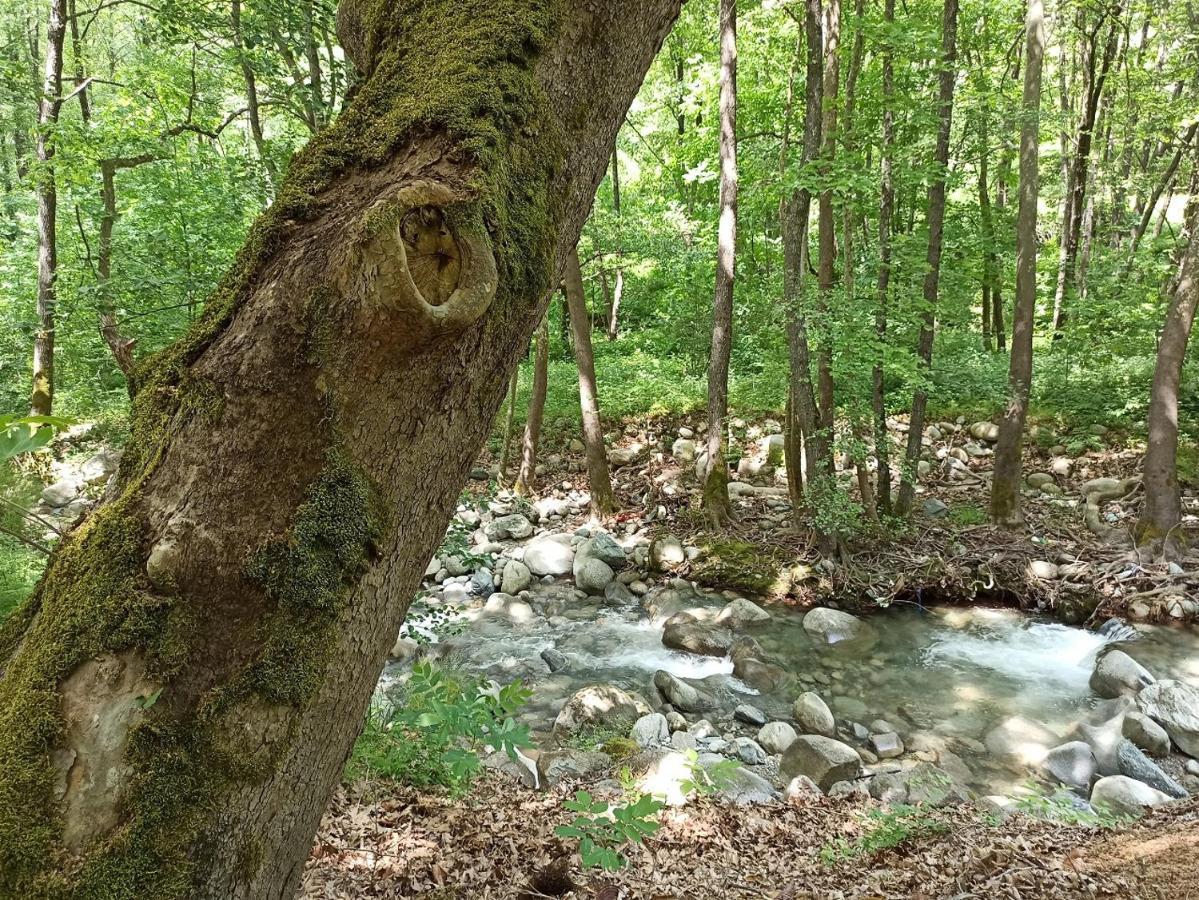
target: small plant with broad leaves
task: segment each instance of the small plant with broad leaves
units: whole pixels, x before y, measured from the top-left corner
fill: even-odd
[[[52,439],[56,431],[71,425],[71,420],[49,416],[30,416],[0,415],[0,460],[6,460],[43,447]]]
[[[853,841],[841,837],[835,838],[823,845],[819,852],[820,859],[828,866],[840,860],[871,856],[879,852],[897,847],[912,839],[946,832],[949,826],[938,810],[922,805],[896,804],[888,808],[869,810],[865,816],[865,826],[861,834]]]
[[[708,796],[730,785],[741,765],[738,760],[724,759],[710,766],[704,766],[699,763],[697,750],[686,750],[684,756],[689,775],[680,782],[680,788],[684,795],[689,797],[692,793]]]
[[[408,683],[404,705],[389,715],[370,715],[346,770],[349,779],[378,774],[415,787],[443,785],[456,795],[466,793],[481,769],[479,754],[486,746],[503,751],[515,760],[517,748],[531,746],[527,728],[516,723],[515,716],[531,697],[531,691],[518,681],[502,686],[493,681],[463,681],[425,661],[416,663]]]
[[[655,833],[661,827],[654,818],[665,804],[647,794],[640,794],[621,805],[614,806],[605,801],[594,799],[589,792],[580,790],[575,793],[574,799],[565,801],[563,806],[576,814],[572,824],[555,827],[555,835],[578,840],[580,859],[585,867],[598,867],[615,872],[628,862],[619,851],[627,845],[638,844],[646,837]]]

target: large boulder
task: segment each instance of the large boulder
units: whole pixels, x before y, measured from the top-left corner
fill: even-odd
[[[1092,789],[1090,799],[1092,806],[1105,808],[1117,814],[1139,816],[1147,808],[1161,805],[1170,802],[1171,798],[1166,794],[1132,778],[1122,775],[1103,777],[1097,781]]]
[[[626,557],[624,549],[610,536],[603,532],[598,532],[591,538],[581,543],[577,551],[577,556],[591,557],[599,559],[615,570],[621,569],[626,564]]]
[[[587,751],[575,749],[562,749],[541,753],[537,760],[537,768],[542,784],[550,788],[564,781],[583,779],[608,769],[612,763],[612,759],[607,754],[597,751]]]
[[[525,516],[521,514],[516,513],[498,517],[486,525],[484,531],[490,541],[517,540],[529,537],[533,532],[533,526]]]
[[[827,737],[832,737],[835,733],[835,720],[831,711],[820,696],[810,691],[802,694],[795,700],[792,710],[793,717],[799,725],[802,733],[821,735]]]
[[[1199,690],[1184,683],[1168,680],[1163,680],[1146,687],[1137,696],[1136,700],[1139,710],[1161,725],[1179,749],[1190,756],[1199,758]]]
[[[763,725],[758,732],[757,741],[767,753],[774,754],[784,753],[797,737],[795,730],[787,723],[780,721],[774,721]]]
[[[783,755],[780,768],[783,775],[789,779],[802,775],[808,777],[823,791],[827,791],[835,783],[859,778],[862,773],[861,759],[853,748],[834,739],[816,735],[799,735],[787,748]]]
[[[609,565],[598,558],[580,555],[576,557],[573,568],[575,583],[578,588],[590,594],[603,594],[606,587],[615,578],[615,573]]]
[[[575,553],[568,535],[557,534],[539,536],[524,546],[523,564],[536,576],[561,576],[572,572]]]
[[[1090,679],[1090,687],[1098,695],[1105,698],[1113,698],[1125,695],[1133,695],[1156,681],[1151,673],[1122,650],[1112,649],[1098,657]]]
[[[980,421],[971,425],[969,429],[969,433],[974,439],[994,443],[998,440],[999,432],[999,426],[991,422]]]
[[[553,726],[553,734],[556,739],[561,740],[585,727],[607,727],[623,732],[642,716],[650,714],[651,710],[646,701],[637,695],[611,684],[597,684],[587,686],[579,690],[569,698],[558,713]]]
[[[502,568],[500,590],[504,593],[514,595],[527,588],[531,581],[532,576],[530,570],[526,564],[517,560],[508,560]]]
[[[1136,711],[1130,711],[1124,716],[1122,731],[1124,737],[1131,741],[1134,745],[1147,753],[1158,756],[1164,756],[1169,754],[1171,745],[1169,736],[1163,728],[1144,714]]]
[[[630,737],[640,748],[663,745],[670,741],[670,729],[666,717],[660,713],[651,713],[638,719],[631,728]]]
[[[654,674],[653,682],[655,687],[666,701],[672,704],[676,709],[686,712],[696,712],[711,708],[714,704],[710,696],[666,671],[660,669]]]
[[[849,641],[867,643],[877,639],[877,634],[872,626],[858,618],[845,612],[824,607],[817,607],[806,613],[802,621],[803,628],[816,643],[829,645]]]
[[[1097,773],[1097,765],[1094,753],[1089,745],[1083,741],[1072,741],[1053,748],[1046,756],[1043,764],[1046,771],[1058,782],[1068,787],[1084,791],[1088,790]]]
[[[1126,739],[1118,746],[1117,757],[1120,774],[1136,779],[1176,799],[1182,799],[1189,795],[1185,788],[1167,774],[1130,741]]]
[[[740,629],[750,625],[771,620],[771,615],[756,604],[744,598],[736,598],[728,603],[716,616],[717,623],[729,628]]]
[[[664,626],[662,642],[667,647],[700,655],[720,657],[726,656],[732,647],[734,640],[732,633],[723,628],[696,621],[693,617],[685,613],[679,613],[668,620]]]
[[[682,565],[686,560],[686,552],[683,543],[677,536],[667,533],[655,538],[650,545],[649,552],[649,560],[652,568],[658,571],[669,571]]]

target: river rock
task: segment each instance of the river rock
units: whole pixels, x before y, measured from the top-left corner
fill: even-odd
[[[73,500],[79,493],[79,483],[70,479],[62,479],[43,489],[40,496],[43,503],[47,506],[53,508],[60,508],[65,506]]]
[[[540,656],[547,666],[551,673],[560,671],[566,667],[568,663],[567,657],[555,648],[550,647],[541,651]]]
[[[468,592],[471,596],[487,598],[496,593],[496,588],[492,574],[486,569],[479,569],[472,574],[469,584]]]
[[[851,614],[825,607],[816,607],[803,616],[802,625],[806,633],[818,644],[834,644],[846,641],[874,641],[878,636],[872,626]]]
[[[1059,576],[1059,570],[1057,565],[1051,562],[1044,560],[1033,560],[1028,563],[1028,571],[1031,576],[1040,580],[1056,580]]]
[[[696,445],[694,440],[688,438],[680,437],[673,442],[671,449],[671,454],[676,458],[682,462],[689,463],[694,461],[696,457]]]
[[[491,541],[518,540],[531,536],[533,532],[533,526],[525,516],[518,513],[501,516],[496,518],[485,526],[484,532]]]
[[[745,737],[738,737],[733,740],[731,747],[733,754],[747,765],[764,765],[767,760],[767,754],[761,745],[752,739]]]
[[[626,564],[626,555],[624,550],[611,536],[604,532],[597,532],[594,536],[580,545],[577,551],[578,555],[594,557],[600,559],[613,569],[618,571]]]
[[[999,427],[995,423],[989,422],[976,422],[970,426],[969,433],[974,439],[994,443],[998,440],[999,434]]]
[[[698,745],[697,739],[687,731],[678,731],[671,734],[669,742],[671,747],[676,750],[682,751],[693,750],[697,749]]]
[[[836,740],[818,735],[800,735],[791,742],[783,754],[780,768],[785,777],[792,778],[800,775],[807,776],[823,791],[827,792],[835,783],[860,777],[862,773],[861,759],[854,749]]]
[[[821,697],[817,694],[809,691],[802,694],[795,700],[792,710],[793,717],[800,726],[802,733],[833,737],[835,733],[835,721],[832,713]]]
[[[762,726],[757,735],[758,743],[770,754],[784,753],[797,737],[795,730],[787,722],[775,721]]]
[[[881,759],[891,759],[901,756],[904,752],[903,742],[895,732],[886,732],[870,735],[867,745],[871,752]]]
[[[1009,765],[1026,766],[1037,766],[1043,762],[1051,747],[1058,743],[1058,737],[1042,724],[1017,716],[1006,719],[987,734],[983,742],[991,754]]]
[[[779,666],[755,657],[734,655],[734,676],[755,690],[765,694],[778,690],[788,683],[790,679],[789,673]]]
[[[552,787],[564,781],[585,778],[605,770],[611,766],[613,760],[607,754],[597,751],[587,751],[575,749],[561,749],[541,753],[537,760],[537,767],[542,784],[548,787]]]
[[[1170,680],[1163,680],[1144,688],[1137,696],[1136,701],[1140,710],[1162,726],[1175,744],[1187,755],[1199,758],[1199,690],[1186,684]]]
[[[598,726],[617,727],[622,731],[642,716],[651,713],[649,705],[637,695],[611,684],[597,684],[587,686],[575,692],[566,702],[558,713],[553,726],[553,737],[561,740],[585,726]]]
[[[607,585],[614,579],[615,573],[608,564],[595,557],[580,556],[575,559],[573,568],[575,583],[578,588],[590,594],[602,594]]]
[[[735,806],[758,805],[771,802],[777,798],[777,793],[769,781],[758,773],[744,767],[740,767],[730,772],[725,772],[717,789],[717,795]],[[696,762],[703,768],[707,769],[723,761],[721,757],[713,754],[701,754]]]
[[[1114,717],[1098,724],[1080,724],[1077,729],[1077,736],[1091,747],[1096,759],[1098,775],[1107,776],[1119,774],[1117,751],[1120,744],[1123,740],[1123,725],[1124,713],[1119,713]]]
[[[713,703],[710,697],[670,673],[659,669],[655,674],[653,680],[654,685],[664,698],[676,708],[685,712],[697,712],[711,707]]]
[[[118,469],[122,456],[122,451],[114,448],[103,448],[85,461],[79,469],[79,477],[88,484],[96,484],[106,480]]]
[[[1045,485],[1054,483],[1054,475],[1044,472],[1032,472],[1026,478],[1027,485],[1035,490],[1039,490]]]
[[[686,613],[679,613],[668,620],[664,626],[662,642],[665,646],[699,655],[721,657],[726,656],[732,647],[734,639],[732,633],[723,628],[696,621],[694,617]]]
[[[568,535],[542,535],[529,542],[524,548],[523,562],[534,576],[563,576],[572,571],[575,554]]]
[[[507,594],[517,594],[528,587],[532,579],[531,571],[525,563],[518,560],[508,560],[504,565],[501,574],[501,591]]]
[[[868,791],[871,797],[885,804],[901,804],[906,802],[908,798],[908,787],[902,776],[897,773],[883,773],[872,778],[868,785]]]
[[[605,604],[614,607],[628,607],[637,603],[637,598],[625,584],[618,580],[614,580],[606,585],[604,589]]]
[[[743,703],[738,705],[734,710],[733,717],[736,720],[755,727],[760,727],[766,724],[768,720],[766,715],[763,711],[752,705]]]
[[[744,598],[734,598],[716,615],[716,622],[729,628],[740,629],[748,625],[771,620],[771,615],[756,604]]]
[[[1091,792],[1090,801],[1093,806],[1106,808],[1117,814],[1140,816],[1147,807],[1155,807],[1170,802],[1171,798],[1166,794],[1135,779],[1122,775],[1100,778],[1095,784]]]
[[[641,748],[663,745],[669,741],[671,732],[666,717],[660,713],[653,713],[640,717],[633,725],[629,737]]]
[[[1170,738],[1163,728],[1151,719],[1138,711],[1130,711],[1124,717],[1122,729],[1123,735],[1139,748],[1147,753],[1159,756],[1164,756],[1170,753]]]
[[[1167,774],[1130,741],[1126,739],[1118,747],[1117,758],[1120,774],[1136,779],[1176,799],[1181,799],[1190,795],[1181,785]]]
[[[1088,790],[1097,773],[1097,763],[1091,747],[1085,741],[1072,741],[1053,748],[1046,756],[1043,765],[1046,771],[1058,782],[1068,787],[1084,791]]]
[[[667,533],[658,536],[651,542],[649,550],[649,560],[652,568],[658,571],[671,571],[686,562],[686,553],[682,541],[675,535]]]
[[[672,710],[665,715],[669,728],[671,732],[682,730],[688,730],[688,722],[682,714],[676,711]]]
[[[1123,651],[1118,649],[1112,649],[1098,657],[1090,679],[1090,687],[1098,695],[1105,698],[1113,698],[1125,695],[1134,695],[1156,681],[1151,673]]]

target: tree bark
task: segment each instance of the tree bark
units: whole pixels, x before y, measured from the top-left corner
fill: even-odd
[[[891,232],[895,197],[893,168],[894,132],[894,46],[889,32],[894,24],[895,0],[884,0],[884,19],[887,29],[882,51],[882,139],[880,169],[881,181],[879,219],[879,266],[877,280],[878,300],[875,315],[875,329],[878,345],[872,370],[872,404],[877,475],[876,503],[881,514],[888,515],[892,512],[890,456],[891,443],[887,425],[884,363],[888,326],[889,288],[892,264]]]
[[[834,438],[835,401],[832,362],[831,298],[836,285],[835,267],[837,250],[832,187],[826,187],[818,197],[818,274],[821,322],[821,332],[817,355],[818,361],[819,424],[827,433],[824,438],[831,445]],[[822,145],[821,149],[822,171],[826,178],[831,178],[837,150],[837,141],[840,67],[839,63],[841,18],[840,0],[829,0],[824,8],[824,64],[822,94]],[[833,473],[833,455],[828,456],[828,472]]]
[[[509,383],[508,397],[506,401],[505,420],[500,455],[498,463],[498,479],[501,484],[506,483],[508,463],[510,453],[511,441],[514,429],[515,410],[519,385],[519,365],[513,370]]]
[[[256,73],[247,53],[241,23],[241,14],[242,0],[232,0],[231,11],[231,23],[234,47],[245,85],[248,119],[255,148],[272,185],[277,179],[277,173],[271,159],[268,154],[262,125]]]
[[[1178,391],[1189,338],[1199,303],[1199,205],[1195,205],[1189,224],[1189,241],[1181,262],[1159,342],[1148,415],[1148,439],[1143,478],[1145,502],[1135,530],[1137,543],[1168,559],[1179,557],[1186,548],[1180,529],[1182,512],[1177,470],[1178,422]]]
[[[721,172],[719,196],[720,208],[712,335],[708,371],[707,471],[705,476],[703,501],[709,522],[716,528],[723,527],[731,517],[724,435],[728,406],[728,380],[732,338],[737,218],[736,89],[737,64],[735,0],[720,0],[720,19],[721,76],[720,81],[720,150]]]
[[[607,309],[606,335],[608,340],[616,340],[619,335],[619,312],[623,297],[624,280],[623,269],[622,222],[622,212],[618,152],[614,146],[611,164],[611,174],[613,194],[613,209],[616,217],[617,237],[615,282],[610,304]]]
[[[99,314],[101,335],[122,373],[129,379],[134,375],[134,363],[133,350],[135,341],[127,338],[121,333],[113,300],[111,278],[113,247],[113,233],[117,217],[115,174],[118,169],[134,167],[151,162],[158,158],[155,154],[145,154],[137,157],[103,159],[100,163],[102,182],[102,215],[100,225],[97,278],[99,291]]]
[[[938,100],[938,131],[935,159],[937,170],[928,190],[928,218],[929,236],[923,294],[925,305],[917,350],[923,378],[930,374],[935,330],[935,309],[938,298],[940,267],[943,244],[943,231],[957,54],[956,37],[958,10],[958,0],[945,0],[943,15],[942,40]],[[916,468],[921,450],[927,394],[922,385],[915,390],[910,417],[905,465],[896,506],[897,513],[905,518],[911,510],[915,491]]]
[[[1019,529],[1023,524],[1021,501],[1023,433],[1033,370],[1033,335],[1036,294],[1037,224],[1039,177],[1039,130],[1042,68],[1045,44],[1043,0],[1030,0],[1026,20],[1026,44],[1020,151],[1020,180],[1016,232],[1017,254],[1013,333],[1009,365],[1009,400],[999,427],[991,495],[991,518],[997,526]]]
[[[520,465],[513,489],[517,495],[524,496],[532,493],[536,485],[536,460],[548,386],[549,314],[543,317],[536,335],[536,346],[532,387],[527,410]]]
[[[804,281],[809,266],[808,233],[812,191],[803,185],[783,202],[781,228],[784,257],[783,293],[789,354],[790,393],[793,425],[787,437],[790,446],[787,451],[788,459],[799,459],[801,446],[807,475],[809,479],[831,460],[831,446],[819,424],[819,415],[813,382],[807,313],[804,301]],[[821,142],[821,107],[823,85],[822,28],[821,0],[805,0],[804,26],[807,49],[805,95],[804,139],[801,166],[805,166],[819,154]],[[789,493],[793,500],[797,527],[802,527],[803,506],[797,503],[805,497],[800,467],[788,464]]]
[[[593,353],[580,264],[576,247],[568,256],[563,277],[570,321],[572,327],[579,380],[580,405],[589,481],[590,505],[593,517],[601,518],[615,510],[616,502],[611,483],[599,409]]]
[[[48,415],[52,413],[54,390],[54,358],[57,294],[57,243],[56,239],[57,187],[55,164],[55,135],[62,103],[62,85],[63,51],[66,27],[66,0],[51,0],[47,25],[47,42],[36,141],[36,154],[39,164],[36,185],[38,241],[38,283],[36,307],[37,329],[34,342],[31,411],[34,415]]]
[[[442,538],[465,479],[593,200],[620,122],[679,7],[677,0],[595,2],[345,0],[339,14],[342,45],[362,73],[361,87],[342,115],[294,159],[281,189],[192,333],[138,369],[131,439],[110,498],[59,545],[35,593],[0,629],[0,895],[272,900],[294,895],[311,841],[425,565]]]

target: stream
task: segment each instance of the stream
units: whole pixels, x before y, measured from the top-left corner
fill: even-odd
[[[486,602],[448,593],[439,602],[464,602],[468,608],[454,616],[457,631],[421,651],[468,671],[503,682],[519,678],[533,689],[533,699],[522,715],[539,744],[547,738],[559,708],[576,690],[595,683],[610,683],[638,693],[656,707],[653,676],[659,669],[685,679],[716,698],[716,708],[703,713],[727,737],[757,733],[732,718],[737,704],[750,703],[772,720],[791,721],[791,705],[799,691],[814,691],[828,703],[840,724],[862,723],[874,732],[887,722],[902,736],[908,754],[941,750],[941,766],[950,765],[955,780],[980,793],[1012,795],[1026,789],[1033,770],[997,758],[987,736],[1012,718],[1035,725],[1039,741],[1050,746],[1069,740],[1076,725],[1087,721],[1101,701],[1088,686],[1097,653],[1113,640],[1099,633],[1036,618],[1011,608],[895,606],[868,618],[878,640],[820,645],[803,629],[803,611],[768,605],[769,621],[747,625],[737,631],[753,637],[773,662],[795,677],[787,687],[763,694],[734,676],[732,659],[672,650],[662,644],[663,623],[675,610],[719,610],[729,598],[676,581],[637,598],[623,591],[623,601],[579,596],[571,584],[535,584],[519,598],[496,593]],[[1141,625],[1140,638],[1120,645],[1160,679],[1170,678],[1199,686],[1199,630]],[[408,664],[392,663],[379,685],[385,694],[402,678]],[[541,654],[552,649],[563,655],[553,672]],[[429,620],[416,617],[405,628],[421,632]]]

